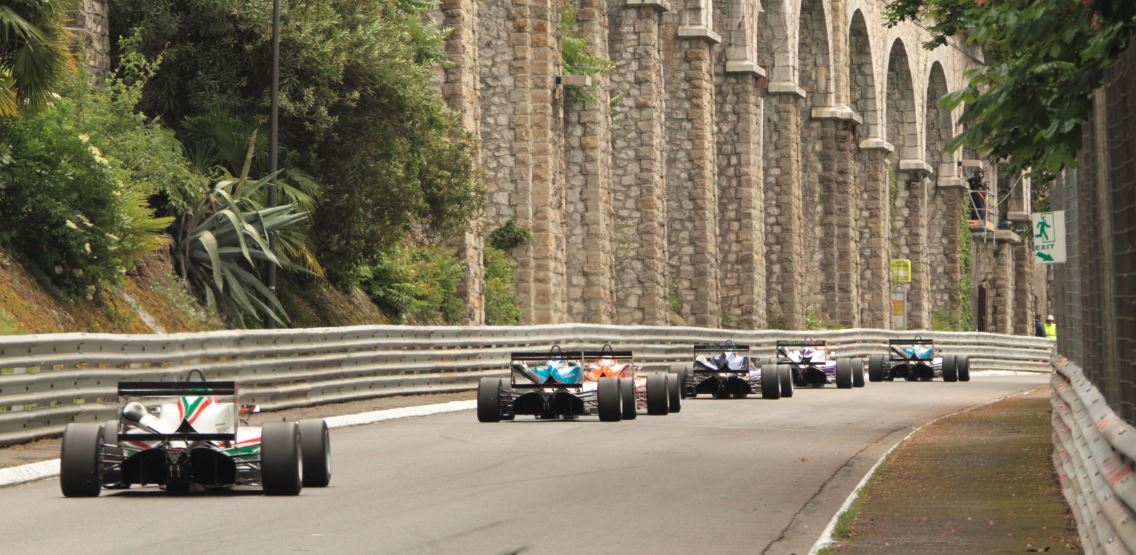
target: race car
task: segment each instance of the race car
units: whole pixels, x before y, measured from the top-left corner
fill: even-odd
[[[643,408],[651,415],[663,415],[681,410],[680,390],[677,381],[672,375],[660,373],[645,373],[634,363],[632,351],[614,351],[610,344],[605,344],[600,351],[583,351],[582,356],[585,382],[597,382],[604,377],[613,377],[621,380],[621,393],[623,401],[623,419],[635,419],[639,408]]]
[[[73,423],[66,426],[61,446],[60,485],[65,497],[97,497],[103,489],[126,489],[134,485],[156,485],[165,491],[183,493],[230,488],[234,486],[260,486],[267,495],[298,495],[303,487],[327,487],[331,478],[330,437],[325,420],[268,423],[264,427],[240,426],[258,408],[238,403],[238,384],[233,381],[207,381],[200,370],[192,370],[182,382],[144,381],[118,383],[118,419],[104,423]],[[195,373],[201,379],[191,380]]]
[[[555,344],[549,352],[515,352],[511,354],[509,379],[485,377],[479,381],[477,401],[477,417],[480,422],[498,422],[503,419],[512,420],[518,415],[532,415],[538,419],[573,419],[587,415],[598,415],[602,422],[622,421],[624,404],[623,388],[630,389],[634,396],[634,388],[622,385],[624,380],[610,376],[600,376],[594,381],[586,381],[582,361],[583,351],[566,352]]]
[[[828,348],[826,341],[810,339],[802,341],[776,341],[776,364],[789,367],[794,385],[800,387],[821,387],[832,382],[839,388],[865,387],[863,361],[859,359],[845,358],[835,358],[835,353]]]
[[[888,355],[870,355],[868,365],[869,381],[891,381],[898,377],[911,381],[930,381],[939,376],[945,382],[969,381],[969,357],[952,355],[937,356],[933,341],[917,336],[913,339],[893,339],[888,341]]]
[[[792,380],[787,369],[780,369],[768,360],[760,364],[753,364],[748,345],[736,345],[731,340],[719,345],[695,345],[693,349],[694,363],[675,366],[674,372],[678,377],[683,397],[693,398],[700,394],[709,394],[718,399],[731,398],[744,398],[751,394],[760,392],[763,399],[775,399],[792,396]]]

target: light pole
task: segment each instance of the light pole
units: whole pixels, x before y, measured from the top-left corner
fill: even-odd
[[[280,0],[273,0],[272,50],[271,91],[270,127],[270,172],[271,176],[267,196],[267,204],[269,208],[275,207],[277,202],[278,139],[278,128],[279,60],[280,16]],[[269,261],[268,268],[268,287],[274,296],[276,293],[276,265]],[[276,245],[270,232],[268,239],[269,248],[274,249]],[[274,318],[269,318],[266,326],[270,329],[276,327]]]

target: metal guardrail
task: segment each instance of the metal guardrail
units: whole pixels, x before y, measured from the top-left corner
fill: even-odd
[[[505,375],[511,350],[542,350],[557,342],[566,348],[596,348],[606,342],[619,349],[631,349],[647,369],[664,369],[675,363],[690,362],[692,344],[731,340],[750,344],[755,357],[773,357],[776,340],[810,337],[827,340],[838,355],[860,357],[885,352],[888,338],[914,336],[917,332],[899,333],[883,330],[861,329],[819,332],[743,331],[685,327],[645,327],[566,324],[558,325],[503,327],[437,327],[369,326],[280,330],[227,331],[156,335],[64,334],[0,337],[0,446],[61,433],[67,423],[112,419],[117,406],[115,387],[119,380],[179,380],[189,369],[202,368],[211,379],[240,381],[242,400],[273,410],[394,395],[474,390],[480,377]],[[935,340],[945,353],[971,356],[971,368],[1048,372],[1053,341],[1040,338],[980,333],[918,332]]]
[[[1136,479],[1133,474],[1133,462],[1136,458],[1136,428],[1121,419],[1108,405],[1102,394],[1083,374],[1080,368],[1068,360],[1057,362],[1052,378],[1054,465],[1065,497],[1077,523],[1082,547],[1086,553],[1123,554],[1136,552]]]

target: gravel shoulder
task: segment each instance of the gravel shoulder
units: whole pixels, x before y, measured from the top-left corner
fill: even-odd
[[[1048,388],[1042,388],[939,420],[916,433],[896,449],[880,467],[851,508],[838,522],[834,535],[835,543],[823,552],[845,554],[892,553],[1005,553],[1012,552],[1081,553],[1075,524],[1061,493],[1052,464],[1051,411]]]
[[[298,408],[257,414],[250,419],[250,424],[261,425],[267,422],[286,420],[298,420],[310,418],[321,418],[405,407],[474,399],[475,391],[420,395],[391,396],[341,403]],[[10,446],[0,449],[0,469],[53,459],[60,455],[60,438],[49,438]]]

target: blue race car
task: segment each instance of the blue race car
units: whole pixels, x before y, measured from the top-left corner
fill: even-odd
[[[869,357],[868,371],[870,381],[893,381],[896,377],[911,381],[930,381],[937,377],[947,382],[969,381],[969,357],[954,355],[938,356],[932,340],[917,336],[913,339],[893,339],[888,342],[889,351],[887,356],[874,354]]]
[[[620,421],[623,417],[622,388],[634,388],[634,382],[628,380],[626,387],[618,377],[602,377],[595,381],[585,380],[585,370],[581,363],[585,353],[579,351],[565,352],[557,344],[548,352],[516,352],[511,354],[509,379],[485,377],[478,382],[477,413],[479,422],[495,422],[514,419],[516,415],[532,415],[538,419],[574,419],[580,416],[598,414],[600,421]]]

